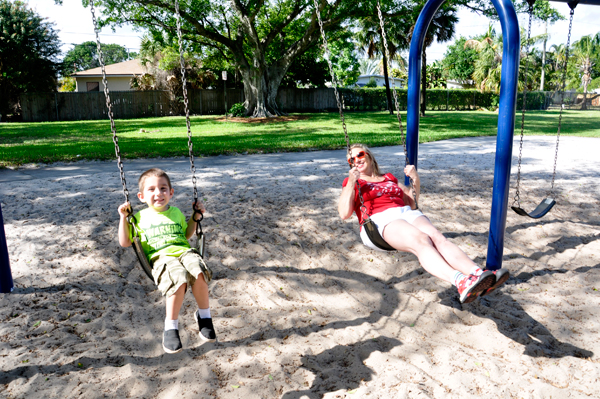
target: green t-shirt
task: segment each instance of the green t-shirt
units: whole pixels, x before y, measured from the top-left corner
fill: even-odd
[[[185,217],[181,211],[175,207],[170,207],[165,212],[156,212],[148,208],[142,210],[135,215],[135,225],[140,232],[140,238],[144,252],[150,261],[154,261],[159,255],[178,256],[190,249],[190,245],[187,240],[185,234],[187,227]],[[133,240],[133,227],[130,231],[130,236]]]

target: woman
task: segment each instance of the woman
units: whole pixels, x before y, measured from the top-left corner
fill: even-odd
[[[390,173],[382,174],[372,152],[364,144],[353,144],[347,159],[351,167],[348,178],[344,180],[338,208],[341,219],[346,220],[355,212],[361,225],[360,235],[363,242],[368,247],[379,250],[371,241],[362,226],[363,221],[368,217],[373,221],[384,240],[395,249],[412,253],[417,256],[422,267],[431,274],[456,286],[460,295],[460,303],[468,303],[480,296],[489,294],[509,278],[509,272],[505,269],[494,271],[483,271],[459,248],[444,237],[416,207],[420,191],[420,182],[418,173],[413,165],[406,166],[403,172],[413,180],[414,192],[402,184]],[[358,181],[365,206],[361,208],[360,197],[356,186]]]

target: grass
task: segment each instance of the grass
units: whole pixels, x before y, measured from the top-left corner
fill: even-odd
[[[316,113],[303,120],[269,123],[242,123],[218,121],[217,117],[199,116],[191,117],[194,153],[197,157],[223,154],[319,150],[344,148],[346,144],[338,113]],[[79,160],[102,160],[115,159],[115,151],[108,120],[98,121],[48,122],[38,123],[0,123],[0,167],[15,166],[31,163],[67,162]],[[115,122],[122,158],[142,158],[187,156],[187,133],[183,116],[141,119],[119,120]],[[421,118],[420,129],[420,143],[454,138],[496,135],[497,114],[490,112],[456,112],[428,111],[426,118]],[[397,145],[402,142],[396,117],[384,112],[346,114],[346,123],[351,142],[361,142],[373,146]],[[600,113],[593,111],[564,111],[561,135],[600,137]],[[556,135],[559,111],[537,111],[527,113],[525,134]],[[520,116],[517,114],[515,134],[520,133]],[[407,121],[403,113],[403,124]]]

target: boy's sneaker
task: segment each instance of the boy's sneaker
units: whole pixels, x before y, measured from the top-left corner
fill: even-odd
[[[480,293],[480,297],[482,297],[491,293],[496,289],[506,282],[509,279],[510,275],[509,271],[506,269],[502,268],[491,272],[493,272],[496,278],[495,283],[487,289],[483,291]]]
[[[195,313],[194,311],[194,316],[198,324],[199,328],[199,336],[204,340],[208,342],[212,342],[216,341],[216,335],[212,321],[212,318],[199,318],[197,310]]]
[[[180,352],[182,350],[182,346],[181,341],[179,335],[179,331],[175,329],[171,329],[173,330],[168,330],[164,331],[163,336],[163,348],[166,352],[171,354]]]
[[[475,300],[480,293],[494,284],[496,280],[494,273],[490,271],[485,271],[478,275],[467,275],[457,284],[457,288],[460,295],[460,303],[469,303]]]

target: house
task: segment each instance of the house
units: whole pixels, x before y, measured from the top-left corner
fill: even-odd
[[[385,86],[385,79],[383,75],[369,74],[371,75],[360,75],[357,80],[356,85],[360,87],[363,87],[373,78],[377,84],[377,86]],[[405,80],[397,78],[389,77],[390,83],[390,88],[394,84],[396,88],[402,88]]]
[[[135,76],[143,75],[146,72],[142,66],[139,60],[135,59],[105,66],[106,77],[109,91],[128,91],[132,90],[130,86],[130,80]],[[91,69],[70,74],[76,79],[76,92],[100,91],[104,91],[104,87],[102,81],[102,72],[100,67]]]
[[[447,80],[446,83],[446,88],[449,89],[469,89],[474,88],[474,81],[470,80],[464,81],[451,80]]]

